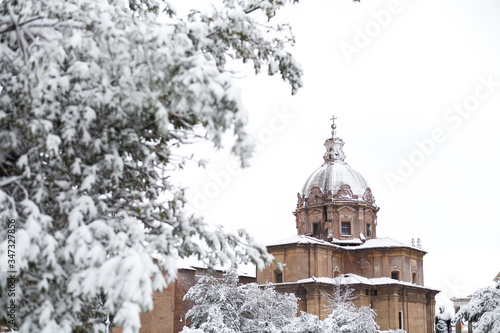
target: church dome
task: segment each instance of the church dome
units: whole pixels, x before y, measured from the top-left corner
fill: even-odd
[[[332,137],[325,141],[326,152],[323,157],[325,163],[312,173],[305,183],[299,196],[303,198],[307,198],[311,195],[315,195],[313,189],[319,188],[323,196],[330,198],[332,201],[341,200],[363,201],[367,203],[375,206],[375,201],[370,188],[364,177],[345,162],[345,154],[343,151],[344,141],[336,135],[336,127],[334,123],[332,126]]]
[[[308,197],[313,187],[318,186],[325,196],[330,191],[334,194],[339,191],[341,185],[349,185],[353,195],[357,195],[361,199],[369,187],[367,182],[362,175],[345,163],[345,162],[338,161],[331,163],[326,163],[313,172],[304,184],[301,195]]]

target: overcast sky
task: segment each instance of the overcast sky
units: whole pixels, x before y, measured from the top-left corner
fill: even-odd
[[[311,173],[321,165],[325,139],[330,136],[330,119],[333,113],[337,118],[338,134],[345,142],[346,162],[363,175],[370,185],[380,209],[378,216],[378,237],[389,237],[409,244],[412,238],[421,238],[422,246],[428,253],[424,258],[424,276],[426,285],[443,291],[437,301],[454,296],[466,296],[479,287],[489,285],[500,269],[500,213],[498,207],[500,200],[500,2],[493,0],[460,1],[452,0],[432,1],[428,0],[400,1],[303,0],[280,16],[292,24],[296,38],[295,55],[304,68],[304,88],[293,98],[288,85],[279,78],[249,76],[238,81],[249,116],[249,130],[255,136],[258,148],[249,168],[233,170],[234,159],[226,149],[215,153],[205,147],[191,147],[195,153],[211,161],[205,170],[190,166],[177,178],[188,190],[187,195],[192,207],[210,223],[225,225],[229,229],[245,228],[262,244],[296,235],[294,212],[298,193]]]

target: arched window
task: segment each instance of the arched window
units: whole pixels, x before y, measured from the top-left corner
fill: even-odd
[[[414,272],[412,274],[412,283],[417,284],[417,274],[418,273]]]

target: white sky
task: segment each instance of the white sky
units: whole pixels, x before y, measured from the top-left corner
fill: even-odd
[[[452,0],[433,1],[429,0],[399,1],[363,0],[359,3],[348,0],[303,0],[281,16],[292,24],[296,38],[294,53],[304,68],[304,88],[295,96],[290,96],[289,86],[277,77],[249,77],[239,81],[250,120],[249,130],[260,144],[250,167],[227,177],[220,176],[231,171],[229,149],[217,152],[200,146],[191,148],[198,155],[211,160],[205,171],[191,165],[177,178],[188,190],[187,195],[194,209],[210,223],[225,225],[229,229],[245,228],[263,245],[296,234],[295,221],[292,212],[296,208],[297,194],[310,174],[321,165],[325,139],[330,135],[330,119],[333,113],[337,117],[338,134],[345,142],[346,162],[363,175],[370,185],[380,209],[378,216],[378,237],[389,237],[408,243],[419,236],[428,254],[424,257],[425,285],[444,291],[438,297],[438,301],[455,296],[464,296],[483,286],[488,285],[500,270],[500,219],[497,207],[500,200],[500,2],[493,0],[460,1]],[[404,159],[418,165],[391,187],[386,174],[397,175]],[[431,140],[433,131],[440,131],[441,137],[429,154],[425,155],[416,143]],[[398,5],[382,27],[372,15],[392,8],[390,3]],[[371,28],[366,45],[355,44],[356,32]],[[359,46],[348,62],[340,47],[346,44]],[[461,117],[452,107],[469,103],[474,110]],[[488,88],[480,80],[497,82]]]

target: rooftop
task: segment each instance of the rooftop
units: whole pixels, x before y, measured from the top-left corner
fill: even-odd
[[[397,285],[410,286],[425,289],[433,289],[408,282],[406,282],[397,280],[386,277],[376,278],[369,278],[363,277],[355,274],[349,273],[351,274],[344,274],[340,276],[335,278],[319,277],[313,277],[305,279],[299,280],[295,283],[319,283],[335,285],[347,285],[362,284],[375,286],[392,285],[396,284]]]
[[[295,235],[295,236],[275,242],[267,246],[275,246],[291,244],[315,244],[350,250],[382,248],[408,248],[417,250],[426,253],[425,251],[420,248],[403,243],[387,237],[383,238],[369,239],[363,243],[358,237],[351,240],[342,240],[334,239],[330,242],[318,239],[314,237],[303,235]]]

